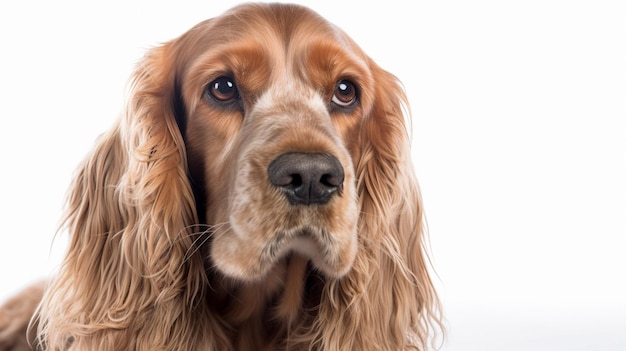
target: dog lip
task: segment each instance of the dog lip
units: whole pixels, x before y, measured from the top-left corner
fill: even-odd
[[[276,238],[264,248],[265,255],[271,262],[277,262],[292,254],[296,254],[301,256],[310,260],[314,267],[320,270],[330,276],[343,276],[351,266],[351,262],[348,267],[337,262],[333,263],[335,260],[325,248],[329,246],[333,247],[337,244],[324,245],[323,241],[327,235],[323,230],[312,228],[304,228],[299,230],[295,230],[291,232],[281,232],[277,234]]]
[[[312,245],[318,246],[317,250],[319,251],[319,244],[312,233],[311,229],[304,229],[289,231],[282,231],[278,232],[274,240],[267,244],[264,250],[267,256],[271,257],[273,259],[281,258],[289,254],[290,252],[295,251],[300,253],[309,257],[312,252],[309,250],[302,250],[305,246],[304,243],[307,242]],[[307,252],[301,252],[303,251],[309,251]]]

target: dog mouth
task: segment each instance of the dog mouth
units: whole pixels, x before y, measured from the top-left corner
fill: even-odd
[[[217,248],[214,241],[211,255],[213,263],[217,269],[228,276],[244,281],[254,281],[262,279],[277,265],[281,262],[285,262],[285,258],[293,254],[308,260],[313,268],[330,278],[341,278],[351,270],[356,253],[357,244],[356,233],[332,233],[322,228],[308,227],[275,232],[269,242],[253,244],[248,240],[240,241],[236,239],[237,235],[226,242],[220,242]]]
[[[295,253],[310,260],[315,267],[327,273],[333,272],[338,275],[343,275],[342,272],[336,272],[335,263],[326,261],[336,261],[328,258],[332,256],[326,248],[324,237],[327,237],[325,230],[306,228],[299,231],[283,232],[278,233],[275,239],[268,243],[263,250],[262,257],[267,257],[269,261],[275,262],[280,260],[290,254]]]

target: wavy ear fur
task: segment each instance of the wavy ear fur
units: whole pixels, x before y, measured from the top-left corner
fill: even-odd
[[[201,257],[188,254],[194,250],[194,225],[197,221],[193,194],[187,177],[186,156],[183,139],[177,125],[176,114],[175,62],[172,45],[168,43],[149,52],[135,72],[125,112],[116,125],[99,139],[96,146],[79,168],[70,189],[65,225],[70,235],[70,246],[60,270],[47,291],[39,310],[39,343],[51,350],[64,349],[70,342],[76,349],[162,349],[193,349],[192,345],[180,345],[180,341],[191,341],[203,337],[188,335],[201,328],[207,319],[205,311],[191,312],[207,283]],[[149,321],[151,328],[142,328],[141,321]]]
[[[405,114],[408,103],[402,87],[396,78],[370,61],[375,83],[374,105],[370,115],[362,122],[360,155],[355,163],[361,212],[359,224],[359,251],[352,271],[347,278],[326,285],[323,298],[328,300],[320,304],[320,317],[316,320],[322,337],[318,337],[319,349],[364,350],[388,350],[427,349],[430,338],[437,329],[443,330],[439,301],[429,275],[429,264],[425,246],[423,215],[420,192],[411,161],[409,136],[406,127]]]

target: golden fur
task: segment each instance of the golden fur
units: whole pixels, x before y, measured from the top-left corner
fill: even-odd
[[[221,16],[202,22],[180,37],[150,50],[136,69],[123,117],[103,136],[78,170],[71,188],[65,224],[72,239],[59,273],[49,282],[33,321],[39,347],[49,350],[424,350],[430,347],[433,333],[441,328],[439,302],[431,281],[424,243],[422,203],[411,163],[405,117],[408,102],[397,79],[374,63],[345,33],[304,7],[280,4],[250,4],[237,7]],[[334,156],[345,173],[339,189],[326,204],[292,204],[267,177],[271,161],[286,153],[314,153]],[[207,85],[224,76],[234,80],[240,96],[225,103],[207,95]],[[347,107],[335,100],[339,81],[351,82],[357,90],[357,102]]]

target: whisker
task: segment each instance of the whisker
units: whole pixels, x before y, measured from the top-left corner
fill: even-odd
[[[187,262],[211,237],[215,231],[221,230],[224,226],[228,224],[227,222],[224,222],[213,225],[201,224],[195,224],[187,227],[184,229],[188,229],[196,227],[204,228],[203,230],[190,232],[188,235],[184,236],[181,235],[178,240],[182,240],[183,238],[188,237],[196,236],[193,241],[190,247],[185,254],[183,258],[182,263]]]

